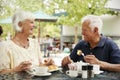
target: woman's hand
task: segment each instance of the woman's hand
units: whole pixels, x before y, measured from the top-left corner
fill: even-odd
[[[17,72],[29,70],[31,66],[32,65],[30,61],[23,61],[25,62],[21,62],[18,66],[13,69],[14,72]]]
[[[48,66],[49,65],[55,64],[53,59],[51,58],[46,59],[44,60],[44,64]]]

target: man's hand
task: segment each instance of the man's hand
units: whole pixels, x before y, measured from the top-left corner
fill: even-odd
[[[71,63],[74,62],[69,58],[71,57],[67,56],[63,58],[62,63],[61,62],[62,67],[66,66]]]
[[[84,59],[87,63],[94,64],[99,64],[99,60],[93,55],[86,55],[84,58]]]

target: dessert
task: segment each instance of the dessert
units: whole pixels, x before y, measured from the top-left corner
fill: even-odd
[[[44,64],[39,65],[42,66],[47,66],[48,67],[48,71],[51,71],[59,69],[58,68],[58,66],[54,64],[48,66]]]
[[[77,54],[78,56],[82,55],[82,51],[81,50],[77,50]]]
[[[80,55],[85,56],[83,52],[81,50],[77,50],[77,55],[80,56]]]
[[[55,65],[49,65],[48,68],[49,72],[51,70],[55,70],[59,68]]]

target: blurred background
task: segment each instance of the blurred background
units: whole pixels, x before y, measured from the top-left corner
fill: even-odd
[[[81,33],[81,21],[80,23],[81,18],[85,16],[85,15],[92,14],[99,15],[103,21],[103,28],[102,33],[107,36],[111,38],[119,45],[120,43],[119,38],[120,40],[119,24],[120,26],[120,5],[119,7],[120,0],[0,0],[0,24],[3,28],[3,31],[2,38],[6,40],[10,38],[14,35],[13,30],[11,18],[15,11],[20,10],[24,10],[32,12],[34,14],[35,14],[36,19],[35,20],[36,28],[35,26],[34,34],[30,37],[38,39],[41,45],[44,43],[44,37],[45,39],[46,35],[49,35],[52,40],[53,40],[52,43],[54,47],[58,47],[60,50],[64,50],[65,47],[68,47],[70,50],[70,52],[73,48],[75,43],[76,43],[82,38]],[[68,52],[69,54],[69,49]]]

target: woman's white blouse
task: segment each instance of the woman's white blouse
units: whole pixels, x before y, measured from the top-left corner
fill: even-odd
[[[26,49],[22,47],[21,47],[16,44],[11,40],[9,40],[3,43],[5,45],[0,46],[0,69],[11,68],[13,68],[19,65],[21,62],[26,61],[31,61],[33,65],[39,65],[40,62],[42,57],[40,53],[40,47],[37,41],[33,39],[29,39],[29,47]]]

